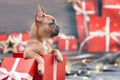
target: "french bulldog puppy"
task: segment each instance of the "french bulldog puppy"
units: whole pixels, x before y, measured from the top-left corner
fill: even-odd
[[[36,14],[35,19],[31,28],[30,33],[30,38],[27,44],[24,54],[24,58],[34,58],[37,62],[38,63],[37,68],[39,74],[42,75],[44,74],[44,59],[38,54],[54,54],[55,58],[58,62],[62,62],[63,60],[63,58],[59,50],[57,49],[52,49],[46,42],[47,39],[52,38],[58,35],[60,31],[60,27],[56,24],[56,22],[55,18],[50,15],[46,14],[44,10],[45,9],[42,9],[38,4],[38,8]]]

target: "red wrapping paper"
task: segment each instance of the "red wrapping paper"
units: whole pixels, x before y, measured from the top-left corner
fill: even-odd
[[[7,35],[5,34],[0,34],[0,41],[5,41],[7,39]]]
[[[22,41],[28,41],[29,39],[29,34],[27,33],[22,33]]]
[[[60,39],[58,42],[58,49],[60,50],[73,51],[78,50],[78,40],[76,39]]]
[[[18,64],[16,69],[14,70],[17,72],[23,73],[27,73],[31,76],[33,77],[35,75],[36,69],[36,61],[33,59],[26,59],[26,60],[21,58]],[[18,58],[11,58],[8,57],[4,58],[4,59],[1,65],[1,67],[5,68],[6,69],[7,69],[8,72],[11,71],[12,68],[15,63],[15,60]],[[24,78],[23,78],[20,80],[28,80]],[[6,79],[8,78],[4,79],[4,80],[8,80]]]
[[[87,25],[87,29],[86,30],[85,25],[84,21],[85,21],[84,15],[80,14],[76,14],[76,22],[77,26],[78,36],[80,43],[86,38],[88,34],[85,32],[88,31],[88,27]],[[90,19],[95,17],[95,15],[91,14],[88,15]],[[88,25],[88,23],[86,24]]]

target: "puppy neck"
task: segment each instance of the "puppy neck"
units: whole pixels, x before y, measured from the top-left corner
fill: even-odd
[[[30,33],[30,40],[35,40],[39,41],[43,43],[45,40],[45,38],[38,36],[37,31],[37,27],[35,23],[35,21],[32,25]]]

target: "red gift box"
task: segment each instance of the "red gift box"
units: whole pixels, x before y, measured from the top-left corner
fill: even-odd
[[[34,75],[34,80],[65,80],[65,69],[66,59],[66,55],[64,54],[62,54],[63,58],[63,62],[61,63],[56,62],[54,59],[54,55],[52,54],[41,54],[41,55],[44,59],[45,65],[44,63],[45,67],[45,71],[43,76],[40,76],[37,72],[35,76]],[[14,52],[13,57],[23,57],[23,53],[15,53]]]
[[[103,16],[107,17],[105,16],[113,17],[117,17],[115,18],[120,17],[120,0],[113,0],[115,1],[111,0],[103,0],[103,8],[102,12]]]
[[[0,80],[14,79],[17,80],[33,80],[33,76],[35,75],[36,69],[36,61],[33,59],[29,59],[15,58],[10,58],[6,57],[6,59],[5,57],[1,65],[0,70]]]
[[[78,50],[78,40],[76,39],[60,39],[58,42],[58,49],[61,50],[73,51]]]
[[[62,63],[58,63],[55,59],[54,61],[54,55],[52,54],[46,54],[44,55],[40,55],[44,58],[45,64],[45,71],[43,76],[41,76],[37,74],[36,75],[34,78],[34,80],[65,80],[65,67],[66,59],[66,55],[64,54],[62,54],[63,58],[63,62]]]
[[[81,49],[83,45],[84,47],[84,45],[87,41],[88,47],[88,51],[91,52],[115,52],[120,50],[120,44],[119,39],[120,41],[120,37],[119,33],[120,35],[120,30],[119,25],[120,27],[120,22],[119,20],[115,18],[111,18],[111,19],[107,17],[108,18],[99,17],[95,17],[97,18],[91,19],[89,27],[89,35],[83,42],[81,47]]]

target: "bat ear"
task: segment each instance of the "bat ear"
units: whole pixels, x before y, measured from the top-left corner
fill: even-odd
[[[45,12],[44,14],[44,9],[40,7],[39,3],[37,6],[36,19],[37,21],[41,22],[43,20],[44,16]]]

